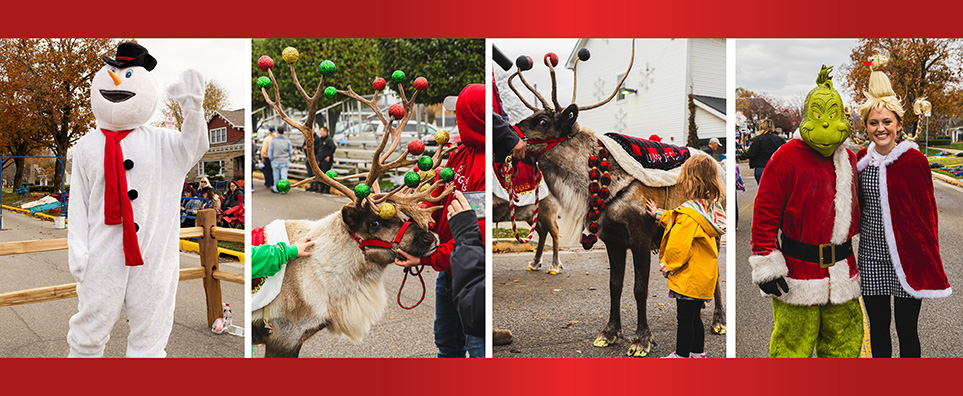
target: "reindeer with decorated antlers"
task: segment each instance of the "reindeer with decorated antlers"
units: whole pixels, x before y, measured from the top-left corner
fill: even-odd
[[[634,293],[637,304],[638,324],[635,336],[627,352],[629,356],[646,357],[654,343],[646,318],[646,305],[650,267],[650,251],[658,247],[663,231],[654,219],[646,214],[644,202],[650,198],[663,208],[674,208],[685,201],[681,187],[676,185],[679,169],[645,169],[623,150],[613,138],[596,134],[576,123],[578,112],[600,107],[614,98],[632,67],[635,54],[635,43],[633,39],[631,57],[627,70],[610,96],[600,102],[587,106],[577,106],[573,89],[572,104],[563,108],[558,101],[555,73],[558,57],[551,53],[543,57],[552,79],[551,104],[526,81],[522,73],[533,68],[531,57],[521,56],[516,60],[517,69],[508,79],[509,86],[523,104],[535,113],[516,124],[528,144],[526,161],[533,161],[542,172],[551,193],[567,211],[584,217],[582,244],[588,250],[599,238],[605,243],[610,263],[610,309],[608,323],[592,344],[597,347],[607,347],[622,339],[620,305],[625,272],[626,251],[632,249],[635,278]],[[716,334],[725,334],[725,316],[718,281],[714,294],[715,306],[712,328]],[[541,109],[526,101],[512,83],[516,77],[541,103]],[[577,63],[589,60],[590,50],[584,48],[579,51],[573,69],[577,76]],[[687,149],[693,155],[707,155],[695,149]],[[724,173],[720,167],[720,177],[724,185]]]
[[[415,93],[408,99],[403,88],[404,72],[398,71],[392,73],[403,103],[390,106],[387,118],[377,106],[377,94],[386,88],[388,82],[379,77],[373,81],[374,97],[370,100],[364,99],[349,86],[343,91],[330,86],[323,89],[324,79],[334,74],[336,67],[330,59],[319,64],[322,77],[314,94],[310,96],[302,86],[294,70],[298,55],[296,49],[289,47],[283,51],[282,58],[290,64],[291,77],[307,105],[307,117],[303,124],[296,122],[283,111],[273,69],[275,61],[263,55],[257,64],[269,76],[258,78],[257,84],[267,102],[283,120],[304,134],[306,147],[313,147],[313,125],[318,102],[322,95],[331,99],[340,93],[370,107],[384,125],[386,133],[374,153],[370,169],[366,172],[340,177],[333,171],[323,172],[319,169],[313,150],[307,150],[308,165],[314,170],[314,177],[299,181],[294,186],[315,181],[324,182],[353,200],[339,211],[319,220],[279,220],[267,225],[263,233],[268,242],[275,240],[292,241],[308,236],[316,243],[311,256],[294,259],[276,276],[255,281],[256,292],[252,315],[253,343],[266,345],[266,357],[297,357],[303,343],[323,329],[358,342],[383,313],[388,301],[382,282],[382,276],[386,267],[394,262],[399,249],[417,257],[427,257],[438,248],[438,237],[427,231],[432,212],[442,207],[433,206],[454,190],[453,171],[447,168],[433,173],[445,154],[455,148],[445,148],[448,134],[436,136],[439,146],[433,156],[424,155],[416,159],[408,159],[409,154],[422,155],[424,144],[411,144],[396,159],[389,161],[401,138],[401,133],[409,119],[418,92],[427,88],[427,79],[420,77],[414,80]],[[422,171],[406,173],[405,184],[387,192],[381,191],[377,180],[387,171],[415,165]],[[353,190],[340,182],[361,179]],[[273,293],[260,300],[257,293]],[[274,99],[268,94],[267,87],[273,87]]]

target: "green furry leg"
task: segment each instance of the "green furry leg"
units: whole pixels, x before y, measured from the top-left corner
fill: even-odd
[[[804,358],[812,357],[815,349],[817,357],[858,357],[860,350],[863,334],[862,311],[858,299],[839,305],[829,304],[818,306],[792,306],[773,299],[773,313],[775,324],[770,343],[770,357],[783,358],[793,357]]]
[[[840,305],[827,304],[821,307],[822,321],[816,349],[817,357],[835,357],[854,358],[859,357],[863,338],[863,314],[858,298]]]
[[[811,357],[816,344],[817,336],[819,332],[819,306],[791,306],[773,298],[773,314],[775,324],[770,343],[770,358],[807,358]]]

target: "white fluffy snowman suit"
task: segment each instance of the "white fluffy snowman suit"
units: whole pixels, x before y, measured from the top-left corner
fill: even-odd
[[[165,350],[172,327],[176,291],[179,275],[179,203],[185,175],[210,147],[202,108],[204,85],[201,74],[192,70],[184,71],[180,81],[169,88],[169,95],[180,104],[184,118],[181,132],[144,125],[153,115],[159,98],[157,84],[147,69],[141,66],[122,68],[108,64],[94,76],[91,88],[91,102],[98,129],[90,132],[79,140],[74,151],[68,221],[69,268],[77,283],[79,313],[71,317],[68,338],[71,357],[102,357],[111,331],[125,307],[131,328],[127,344],[127,357],[166,357]],[[118,170],[119,177],[125,178],[143,265],[125,266],[122,224],[105,225],[105,134],[102,130],[114,131],[133,130],[120,142],[124,163]],[[125,100],[108,99],[104,93],[127,91],[135,95]]]

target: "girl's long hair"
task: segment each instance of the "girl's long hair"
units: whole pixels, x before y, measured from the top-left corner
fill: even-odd
[[[723,186],[719,179],[719,165],[711,156],[705,155],[697,155],[691,157],[682,165],[679,177],[679,181],[686,199],[704,199],[712,203],[718,202],[724,197],[725,191]]]

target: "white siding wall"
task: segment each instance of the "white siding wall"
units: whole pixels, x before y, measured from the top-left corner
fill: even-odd
[[[720,118],[697,106],[696,111],[696,124],[698,128],[697,134],[700,139],[708,139],[714,137],[720,138],[721,139],[726,137],[726,120]]]
[[[615,99],[602,107],[580,113],[579,118],[580,125],[602,133],[614,131],[645,138],[657,133],[665,142],[683,144],[685,135],[687,81],[686,76],[687,47],[686,40],[636,40],[636,55],[634,63],[624,86],[637,90],[638,94],[628,94],[622,102]],[[601,100],[596,94],[596,84],[600,76],[604,82],[604,98],[614,90],[618,75],[624,73],[628,63],[630,52],[630,40],[591,39],[584,44],[592,53],[592,59],[579,65],[577,104],[583,106],[594,104]],[[647,88],[643,81],[647,65],[650,70]],[[619,124],[619,116],[624,114],[623,123]]]
[[[697,95],[702,95],[722,98],[726,97],[726,47],[724,39],[689,39],[690,49],[690,69],[693,93]]]

